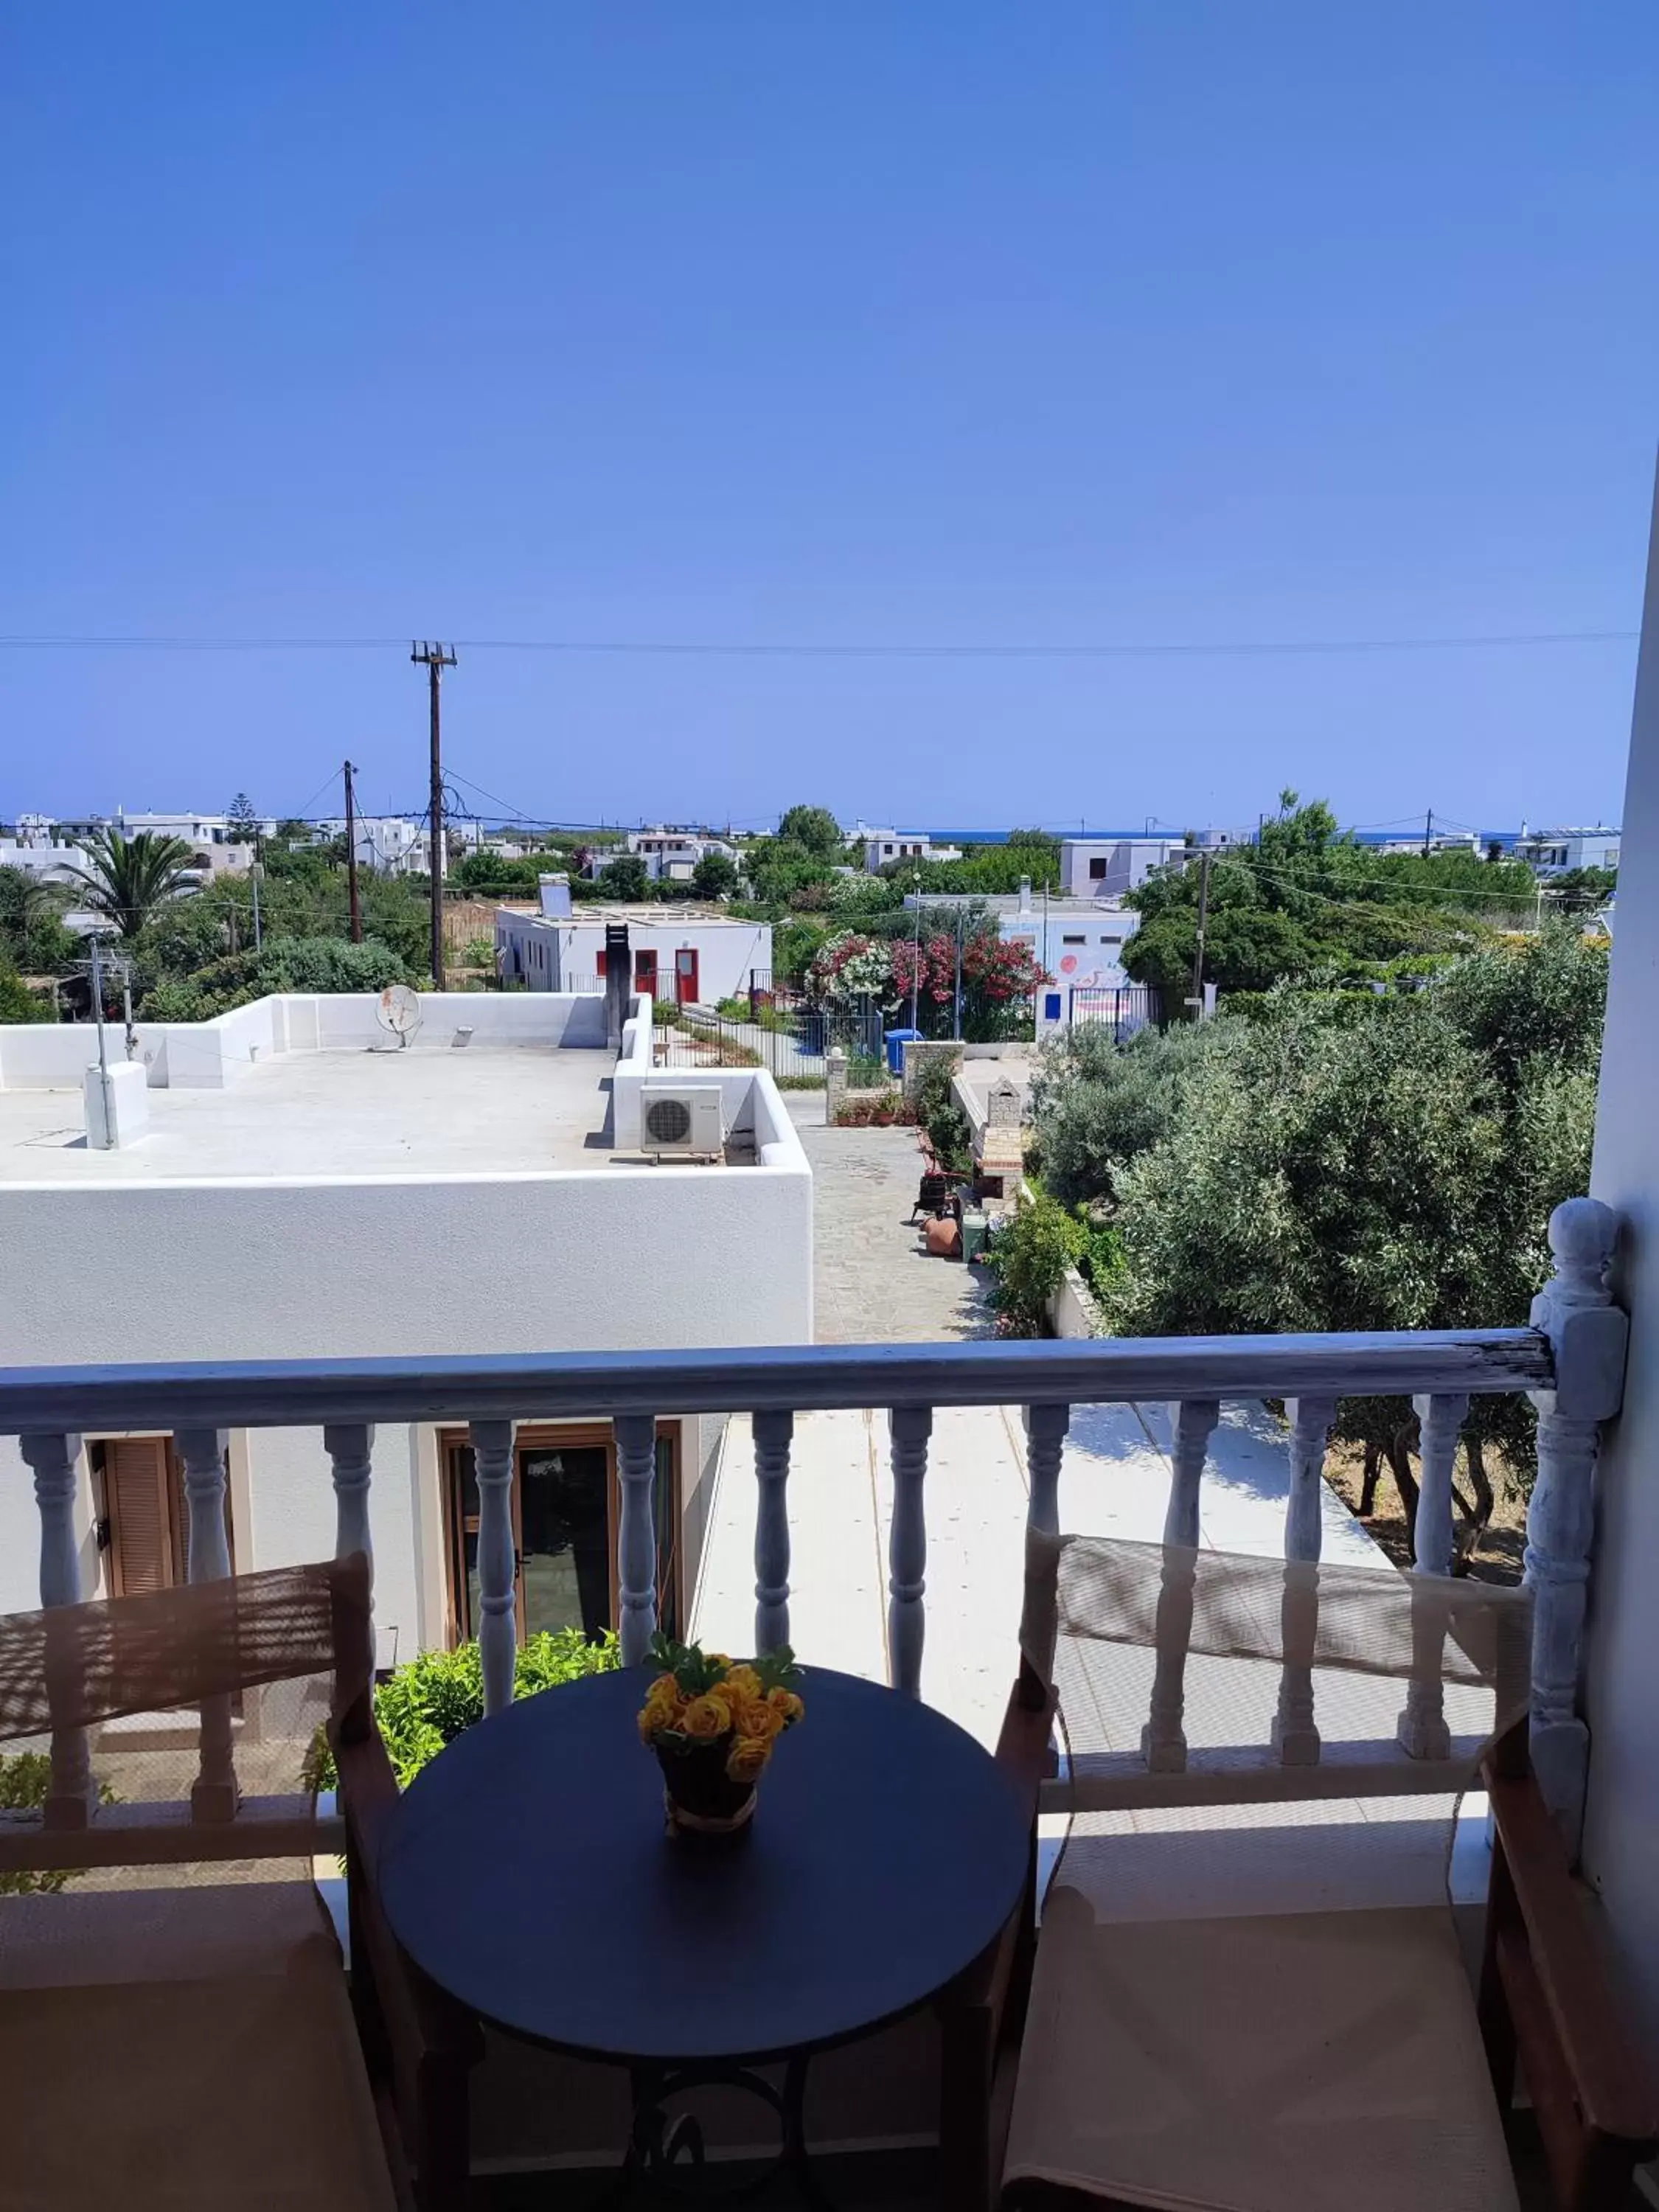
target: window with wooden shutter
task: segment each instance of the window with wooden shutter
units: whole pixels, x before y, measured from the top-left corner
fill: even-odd
[[[111,1531],[111,1583],[114,1595],[128,1595],[168,1588],[184,1578],[178,1554],[172,1481],[167,1439],[160,1437],[109,1439],[103,1447],[106,1508]]]
[[[177,1586],[187,1579],[189,1510],[183,1487],[181,1468],[166,1437],[107,1438],[93,1449],[101,1455],[104,1511],[109,1528],[111,1595],[124,1595]],[[234,1571],[235,1547],[228,1481],[225,1492],[226,1534]]]

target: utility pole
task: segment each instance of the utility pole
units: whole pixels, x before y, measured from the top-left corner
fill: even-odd
[[[259,897],[260,863],[256,860],[252,865],[249,872],[252,899],[252,915],[255,954],[262,951],[262,924]]]
[[[1200,872],[1192,994],[1187,1003],[1194,1010],[1194,1020],[1201,1019],[1203,1008],[1203,970],[1212,853],[1206,848],[1200,855]]]
[[[441,993],[445,988],[445,957],[443,937],[444,805],[441,755],[441,679],[443,668],[457,665],[455,652],[435,641],[422,641],[411,644],[411,662],[426,665],[428,671],[430,757],[430,868],[431,963],[434,988]]]
[[[1430,857],[1432,835],[1432,811],[1431,808],[1427,811],[1425,817],[1425,826],[1423,847],[1423,857],[1426,859]]]
[[[349,915],[349,938],[353,943],[362,943],[362,936],[357,868],[353,764],[348,759],[343,763],[344,810]]]

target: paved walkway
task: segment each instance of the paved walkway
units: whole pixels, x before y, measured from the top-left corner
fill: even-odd
[[[928,1543],[922,1694],[986,1743],[994,1744],[1016,1664],[1027,1491],[1021,1413],[1015,1407],[940,1408],[934,1418],[926,1492]],[[988,1334],[990,1320],[973,1269],[924,1256],[906,1223],[920,1166],[913,1133],[903,1129],[831,1131],[823,1127],[822,1097],[799,1093],[789,1100],[815,1172],[817,1335],[822,1342],[928,1341]],[[789,1488],[793,1643],[805,1659],[883,1680],[888,1675],[886,1557],[892,1498],[884,1414],[854,1410],[797,1417]],[[1160,1540],[1170,1480],[1169,1408],[1104,1404],[1074,1407],[1060,1479],[1060,1525],[1067,1530]],[[1202,1540],[1211,1548],[1280,1556],[1289,1470],[1283,1431],[1259,1405],[1229,1406],[1214,1437],[1202,1494]],[[723,1650],[746,1650],[753,1642],[755,1490],[750,1425],[738,1416],[727,1427],[693,1614],[695,1633]],[[1379,1553],[1328,1489],[1322,1493],[1325,1558],[1375,1565]]]
[[[791,1093],[787,1102],[814,1172],[816,1337],[819,1342],[927,1342],[989,1335],[992,1323],[979,1271],[927,1255],[918,1226],[908,1226],[922,1165],[915,1130],[906,1127],[831,1130],[825,1126],[823,1094]]]

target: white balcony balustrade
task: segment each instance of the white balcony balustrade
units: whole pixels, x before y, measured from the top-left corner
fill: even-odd
[[[1170,1401],[1176,1409],[1166,1543],[1196,1546],[1206,1455],[1224,1401],[1282,1399],[1290,1415],[1286,1559],[1318,1560],[1323,1457],[1339,1400],[1360,1395],[1412,1396],[1421,1419],[1423,1476],[1415,1537],[1418,1571],[1442,1577],[1452,1569],[1452,1454],[1472,1397],[1525,1391],[1539,1407],[1538,1474],[1528,1522],[1526,1576],[1536,1595],[1531,1723],[1540,1778],[1566,1829],[1577,1832],[1588,1744],[1577,1707],[1598,1427],[1620,1404],[1626,1326],[1606,1287],[1615,1221],[1600,1202],[1577,1199],[1558,1209],[1550,1228],[1557,1271],[1525,1328],[1448,1332],[770,1349],[658,1353],[0,1370],[0,1432],[20,1436],[40,1504],[41,1605],[55,1608],[82,1597],[72,1512],[81,1432],[171,1431],[186,1474],[191,1579],[227,1573],[222,1431],[263,1427],[320,1428],[332,1469],[340,1553],[368,1550],[374,1422],[469,1425],[479,1492],[477,1564],[486,1711],[498,1711],[512,1697],[516,1635],[512,1496],[515,1424],[581,1417],[613,1420],[621,1480],[616,1587],[623,1662],[641,1662],[656,1624],[655,1431],[659,1416],[738,1413],[753,1415],[756,1480],[755,1647],[765,1650],[789,1639],[789,1480],[793,1418],[805,1411],[878,1408],[888,1413],[893,1489],[889,1563],[889,1637],[892,1686],[919,1696],[926,1632],[927,1455],[935,1408],[1012,1404],[1024,1407],[1031,1526],[1050,1534],[1066,1527],[1063,1456],[1071,1407],[1086,1403]],[[1141,1773],[1164,1777],[1173,1804],[1201,1793],[1183,1737],[1183,1616],[1190,1624],[1193,1595],[1174,1571],[1160,1594],[1158,1669],[1137,1758]],[[1312,1577],[1285,1578],[1283,1673],[1267,1759],[1302,1770],[1322,1760],[1313,1675]],[[1448,1758],[1433,1637],[1443,1632],[1443,1609],[1425,1607],[1420,1663],[1399,1721],[1398,1755],[1428,1773]],[[65,1824],[89,1817],[86,1741],[68,1728],[54,1737],[50,1819]],[[204,1726],[200,1817],[234,1811],[226,1716]]]

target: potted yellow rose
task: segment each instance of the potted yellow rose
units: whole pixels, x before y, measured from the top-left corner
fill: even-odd
[[[779,1737],[803,1717],[805,1708],[796,1686],[802,1676],[788,1645],[742,1662],[658,1635],[650,1646],[650,1656],[660,1670],[651,1683],[638,1720],[641,1740],[655,1752],[664,1775],[665,1807],[671,1832],[728,1834],[743,1829],[753,1815],[757,1786]]]

